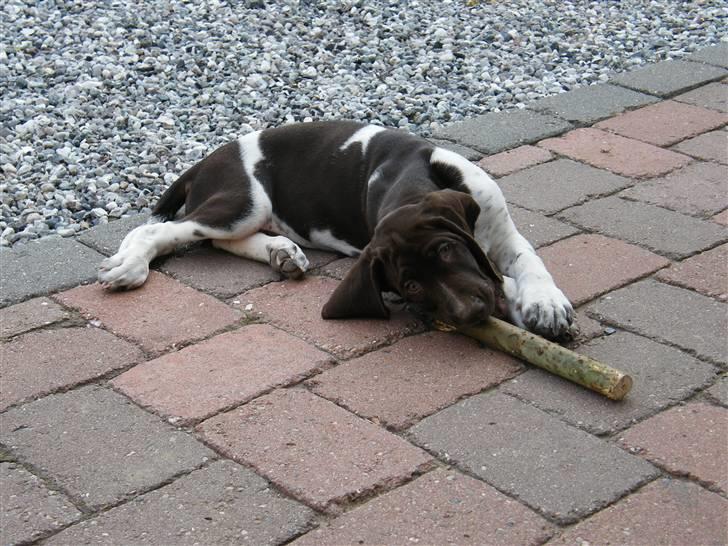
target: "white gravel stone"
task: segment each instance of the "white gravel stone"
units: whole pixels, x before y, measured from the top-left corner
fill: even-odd
[[[653,61],[682,57],[702,47],[717,43],[725,33],[725,5],[721,0],[600,2],[524,0],[466,2],[462,0],[282,0],[119,2],[71,0],[61,3],[5,0],[0,19],[0,207],[1,246],[56,233],[64,235],[121,216],[149,210],[174,179],[210,151],[240,134],[288,122],[346,118],[403,128],[426,136],[439,126],[490,111],[523,106],[526,101],[607,79],[609,73]]]

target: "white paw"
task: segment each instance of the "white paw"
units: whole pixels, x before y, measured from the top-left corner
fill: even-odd
[[[147,260],[142,257],[129,254],[118,253],[113,256],[103,261],[100,265],[98,275],[98,279],[103,288],[111,290],[132,289],[141,286],[145,281],[149,273],[149,265]]]
[[[303,276],[309,265],[308,259],[298,246],[289,241],[284,244],[278,245],[270,245],[269,252],[270,263],[273,268],[287,277],[297,279]]]
[[[574,317],[573,307],[561,290],[556,287],[553,283],[545,281],[538,281],[524,284],[518,287],[516,299],[512,311],[514,321],[520,326],[539,335],[550,338],[556,338],[567,334]]]

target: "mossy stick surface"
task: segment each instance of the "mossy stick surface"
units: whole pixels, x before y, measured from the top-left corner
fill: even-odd
[[[601,394],[613,400],[622,400],[632,388],[632,378],[627,374],[595,360],[570,350],[501,320],[491,317],[482,325],[459,330],[463,334],[476,339],[490,347],[509,354]]]

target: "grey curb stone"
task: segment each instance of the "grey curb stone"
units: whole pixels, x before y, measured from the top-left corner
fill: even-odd
[[[693,358],[678,350],[627,332],[619,332],[610,336],[590,341],[580,348],[579,352],[630,374],[634,380],[634,388],[623,401],[616,403],[598,394],[541,370],[534,369],[502,385],[501,390],[534,404],[538,407],[594,434],[604,434],[628,427],[636,421],[689,396],[697,390],[709,384],[716,375],[716,369],[711,365]]]
[[[467,147],[447,140],[435,139],[428,139],[431,143],[448,150],[452,151],[461,155],[470,161],[477,161],[484,157],[482,153]]]
[[[314,515],[313,511],[294,501],[282,497],[271,489],[267,482],[252,472],[230,461],[220,461],[183,477],[168,485],[139,497],[125,504],[68,528],[50,539],[46,544],[103,544],[110,545],[133,544],[227,544],[244,543],[266,545],[281,544],[309,529]]]
[[[658,98],[622,87],[606,84],[599,84],[580,88],[564,93],[543,98],[531,103],[527,107],[533,110],[547,112],[571,122],[584,125],[589,125],[629,109],[643,106],[657,102]]]
[[[647,279],[612,292],[587,308],[588,312],[605,320],[654,339],[665,341],[695,352],[699,357],[711,359],[724,364],[728,358],[726,339],[725,334],[728,329],[728,304],[720,302],[689,290]]]
[[[690,55],[687,59],[713,65],[719,66],[724,68],[728,68],[728,42],[723,42],[720,44],[704,48]]]
[[[622,86],[653,95],[664,97],[687,91],[698,86],[721,78],[728,75],[728,71],[718,67],[681,60],[667,60],[636,69],[632,71],[614,76],[610,81]]]
[[[652,204],[689,215],[703,218],[715,215],[728,207],[728,167],[712,162],[701,162],[691,163],[664,176],[640,183],[619,193],[619,196],[631,200]]]
[[[714,82],[679,95],[672,99],[676,101],[722,112],[728,113],[728,86],[722,83]]]
[[[632,185],[633,180],[591,166],[568,159],[558,159],[553,161],[531,167],[501,178],[497,182],[503,191],[507,201],[528,209],[550,214],[554,213],[582,202],[589,198],[605,194],[609,194]]]
[[[534,407],[501,393],[488,393],[474,396],[425,419],[409,430],[417,443],[472,473],[501,490],[516,497],[536,509],[562,523],[573,522],[619,498],[634,488],[657,475],[658,471],[650,464],[585,432],[572,427]]]
[[[77,239],[84,244],[107,256],[115,254],[124,238],[131,230],[145,223],[149,218],[151,214],[140,214],[112,221],[106,224],[97,226],[87,231],[80,234]]]
[[[509,205],[509,211],[513,221],[522,235],[536,248],[548,245],[575,234],[580,233],[578,229],[557,220],[532,211],[515,206]]]
[[[570,129],[572,125],[562,119],[530,110],[514,110],[503,112],[485,114],[472,119],[456,123],[444,128],[437,133],[436,137],[445,138],[487,154],[494,154],[520,145],[534,142],[549,137],[558,135]]]
[[[97,387],[85,387],[67,393],[49,396],[7,411],[0,421],[0,442],[9,447],[11,452],[54,479],[71,495],[93,509],[116,503],[131,495],[158,485],[181,472],[195,469],[209,459],[215,458],[215,454],[186,433],[172,429],[158,418],[136,407],[126,398],[110,390]]]
[[[673,259],[680,259],[715,245],[728,239],[728,231],[723,227],[715,223],[702,220],[650,204],[626,200],[615,196],[610,196],[573,207],[559,213],[558,217],[588,229],[642,246]]]
[[[40,479],[20,466],[12,463],[0,463],[0,543],[7,545],[25,543],[35,540],[48,533],[75,521],[82,515],[64,496],[47,488]]]
[[[42,295],[72,287],[84,282],[95,280],[97,264],[103,259],[102,255],[74,240],[57,237],[51,237],[14,247],[0,253],[0,307],[27,299],[33,296]]]
[[[229,298],[268,283],[285,279],[281,274],[275,271],[268,265],[234,255],[225,251],[214,248],[207,243],[202,243],[177,254],[160,258],[159,269],[187,285],[220,298]],[[309,261],[309,267],[307,274],[336,260],[339,256],[333,253],[314,249],[302,248]]]
[[[200,246],[178,255],[174,255],[164,258],[159,269],[187,285],[222,298],[228,298],[253,288],[281,279],[281,275],[273,270],[269,265],[248,260],[208,246]]]

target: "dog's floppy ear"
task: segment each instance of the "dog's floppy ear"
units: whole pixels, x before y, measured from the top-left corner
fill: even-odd
[[[470,194],[453,190],[447,189],[430,193],[426,197],[426,202],[430,209],[451,224],[450,229],[459,233],[468,246],[472,254],[478,263],[482,271],[493,280],[499,283],[503,282],[502,275],[496,266],[483,251],[473,236],[476,221],[480,213],[480,207]]]
[[[357,261],[335,290],[322,310],[322,318],[327,319],[362,318],[389,318],[389,311],[385,306],[381,294],[383,287],[384,272],[382,259],[367,246]]]
[[[483,251],[473,237],[468,235],[466,239],[466,242],[472,254],[475,258],[482,271],[494,281],[501,283],[503,282],[503,277],[500,271],[497,267]]]
[[[476,221],[480,213],[480,207],[470,194],[449,189],[428,193],[425,199],[425,206],[430,209],[435,211],[437,215],[445,218],[455,223],[464,229],[468,230],[473,233]]]

